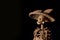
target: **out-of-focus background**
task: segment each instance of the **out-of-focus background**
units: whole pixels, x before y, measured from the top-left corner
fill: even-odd
[[[11,8],[12,11],[15,10],[13,13],[17,13],[14,15],[17,17],[13,17],[12,16],[11,23],[10,27],[11,26],[9,29],[11,30],[7,32],[9,33],[8,37],[9,35],[9,40],[33,40],[33,33],[34,29],[39,25],[36,24],[36,20],[32,19],[28,16],[30,12],[34,11],[35,10],[44,10],[50,8],[54,9],[53,10],[50,14],[50,16],[54,17],[56,21],[52,23],[45,23],[44,25],[49,28],[50,28],[50,29],[52,32],[52,39],[55,40],[60,40],[60,14],[59,16],[60,12],[60,1],[58,0],[16,0],[14,4],[15,4],[15,8],[13,7],[12,6],[14,5],[11,6],[12,10]],[[14,18],[17,20],[15,21],[14,22]],[[11,15],[13,16],[12,13]],[[13,8],[14,8],[14,9],[13,10]],[[12,22],[12,20],[13,20],[13,21]],[[12,26],[12,25],[13,25],[14,26]]]

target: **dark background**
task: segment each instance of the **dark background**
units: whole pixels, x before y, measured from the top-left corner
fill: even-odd
[[[11,38],[10,38],[11,40],[33,40],[33,32],[35,28],[36,28],[38,25],[36,24],[36,20],[31,19],[28,15],[31,12],[35,10],[45,10],[45,9],[52,8],[53,10],[50,15],[55,18],[56,21],[52,23],[45,23],[45,25],[46,27],[50,28],[51,31],[52,31],[52,38],[53,40],[60,40],[60,37],[59,36],[60,36],[60,15],[59,15],[60,14],[60,1],[59,0],[17,0],[15,1],[16,4],[15,4],[17,6],[15,7],[16,11],[13,12],[16,12],[16,21],[15,21],[16,23],[14,24],[16,27],[12,26],[13,28],[11,28],[12,29],[9,35]],[[14,28],[16,28],[14,29]],[[13,25],[13,24],[12,24]],[[14,30],[14,31],[13,31]]]

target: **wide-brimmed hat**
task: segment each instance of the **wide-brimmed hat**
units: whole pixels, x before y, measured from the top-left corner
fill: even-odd
[[[38,17],[42,15],[43,16],[44,16],[45,23],[46,22],[54,22],[55,20],[55,19],[47,14],[48,13],[51,11],[51,8],[49,12],[44,11],[43,13],[42,10],[36,10],[34,11],[29,13],[29,17],[34,18],[32,19],[38,20]]]

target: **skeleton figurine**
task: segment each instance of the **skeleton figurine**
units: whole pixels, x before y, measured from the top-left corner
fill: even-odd
[[[38,26],[36,30],[35,28],[35,30],[33,34],[34,34],[34,39],[32,40],[50,40],[47,38],[51,38],[47,36],[51,34],[49,34],[47,33],[51,31],[46,27],[45,29],[43,25],[45,22],[54,22],[55,20],[55,19],[48,15],[52,10],[53,9],[46,9],[43,13],[42,10],[37,10],[33,12],[30,12],[29,15],[30,17],[36,20],[37,20],[37,24],[42,26],[40,26],[40,29]]]

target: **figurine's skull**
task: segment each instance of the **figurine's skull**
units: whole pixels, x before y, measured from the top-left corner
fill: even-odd
[[[44,17],[43,15],[40,15],[37,20],[37,24],[42,24]]]

